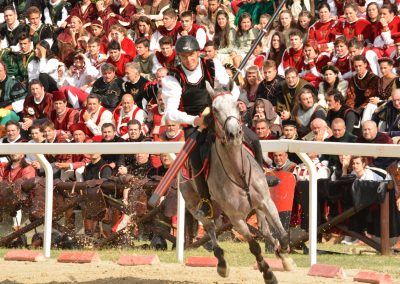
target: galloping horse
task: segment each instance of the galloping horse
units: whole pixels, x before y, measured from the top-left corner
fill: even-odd
[[[255,256],[259,269],[263,274],[264,282],[270,284],[278,282],[262,255],[260,245],[252,236],[246,224],[246,218],[251,211],[255,210],[261,232],[266,239],[274,245],[276,254],[282,261],[285,270],[290,271],[295,267],[294,261],[287,256],[288,246],[288,236],[282,225],[276,208],[270,196],[268,185],[263,171],[254,158],[242,145],[243,135],[239,111],[236,102],[228,89],[213,89],[208,84],[207,89],[212,99],[212,114],[216,136],[216,140],[211,149],[210,168],[207,182],[210,190],[211,199],[217,203],[230,220],[235,230],[239,232],[248,242],[251,253]],[[215,256],[218,260],[217,271],[221,277],[227,277],[229,272],[228,264],[224,258],[224,252],[217,242],[215,225],[212,220],[196,216],[196,207],[199,197],[190,183],[182,183],[181,191],[186,201],[188,210],[201,222],[211,239]],[[278,235],[278,241],[272,237],[269,227],[270,225]]]

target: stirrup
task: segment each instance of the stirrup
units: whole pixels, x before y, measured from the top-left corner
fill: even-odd
[[[204,218],[210,219],[214,216],[214,212],[212,204],[210,200],[205,198],[201,198],[197,206],[196,215],[198,211],[202,212]],[[209,211],[207,215],[205,213],[202,209],[202,208],[204,205],[208,205],[209,209]]]

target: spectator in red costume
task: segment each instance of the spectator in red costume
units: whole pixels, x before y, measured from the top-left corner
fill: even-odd
[[[79,122],[84,123],[88,128],[90,132],[88,135],[90,137],[97,136],[101,136],[102,132],[101,133],[101,128],[103,124],[112,122],[112,113],[101,105],[100,98],[94,94],[90,94],[87,98],[87,103],[85,108],[81,109],[79,116]]]
[[[133,15],[136,13],[136,8],[130,4],[128,0],[119,0],[121,8],[119,8],[111,3],[114,1],[108,0],[98,1],[97,0],[96,5],[98,12],[98,16],[101,18],[105,32],[105,35],[108,36],[112,26],[119,23],[120,25],[128,27],[131,24]]]
[[[24,102],[23,114],[23,118],[22,129],[27,130],[32,126],[34,120],[46,118],[47,114],[51,112],[53,103],[52,102],[52,96],[50,93],[46,93],[42,84],[39,80],[32,80],[29,85],[29,87],[31,94],[27,96]]]
[[[289,34],[290,42],[290,48],[286,49],[285,53],[284,51],[282,62],[283,68],[283,70],[289,69],[287,68],[292,67],[295,68],[299,73],[303,69],[304,61],[303,42],[302,38],[303,36],[301,32],[299,30],[295,29],[296,30],[292,30]],[[283,75],[285,74],[281,74],[279,75]]]
[[[330,7],[327,2],[322,2],[318,7],[319,20],[312,25],[309,29],[308,34],[308,41],[315,41],[318,45],[318,47],[321,52],[325,52],[325,51],[330,53],[334,50],[334,46],[335,34],[333,33],[333,29],[336,23],[335,19],[332,18],[330,11],[331,11]]]
[[[153,60],[152,73],[156,73],[159,68],[164,67],[168,69],[170,69],[177,66],[178,62],[178,57],[176,56],[176,52],[174,48],[174,45],[173,40],[170,36],[166,36],[162,38],[161,38],[159,42],[160,47],[161,51],[156,51]]]
[[[90,163],[90,156],[86,154],[73,154],[71,159],[71,163],[63,165],[75,171],[71,171],[71,175],[69,178],[74,180],[78,182],[83,182],[83,174],[86,165]],[[90,143],[93,141],[89,138],[90,132],[84,123],[77,123],[70,126],[69,130],[72,135],[72,139],[71,143]]]
[[[21,179],[23,180],[35,177],[36,173],[35,169],[29,164],[25,160],[25,154],[10,154],[10,162],[4,166],[0,168],[0,181],[16,182],[17,180]]]
[[[361,42],[354,38],[348,42],[348,47],[351,61],[356,55],[362,55],[367,59],[368,63],[369,70],[373,72],[376,75],[380,76],[380,71],[378,61],[378,57],[374,50],[364,46],[364,42]]]
[[[105,32],[103,28],[103,23],[99,20],[94,20],[91,24],[89,28],[91,28],[89,30],[93,36],[98,37],[100,40],[100,52],[104,54],[106,54],[107,47],[108,43],[108,38],[105,34]]]
[[[129,55],[132,59],[136,57],[136,48],[135,44],[127,35],[127,31],[125,28],[118,24],[115,25],[111,27],[109,38],[110,36],[110,41],[117,41],[120,45],[121,49],[121,53],[123,53]]]
[[[381,56],[389,56],[395,50],[394,43],[394,39],[400,36],[400,19],[397,14],[398,13],[397,8],[394,4],[388,3],[381,6],[380,22],[378,26],[378,34],[374,41],[375,50],[379,50],[378,54]]]
[[[334,47],[335,45],[335,51],[331,59],[331,64],[332,64],[336,67],[337,67],[340,72],[343,79],[348,80],[352,77],[353,74],[351,70],[351,61],[349,57],[349,53],[347,44],[347,40],[342,35],[335,40]]]
[[[116,10],[117,10],[117,13],[112,13],[108,16],[111,18],[112,17],[117,20],[119,24],[125,27],[129,27],[131,24],[133,20],[133,16],[136,14],[136,10],[135,6],[131,4],[129,0],[119,0],[115,1],[118,2],[119,6]]]
[[[58,154],[54,155],[45,155],[46,158],[52,166],[53,170],[53,175],[55,178],[59,178],[63,181],[67,180],[73,170],[69,168],[70,167],[65,165],[71,163],[72,154]],[[48,120],[41,125],[41,130],[44,134],[45,139],[44,143],[66,143],[67,141],[62,133],[57,133],[54,123]]]
[[[78,48],[80,48],[78,40],[82,37],[89,37],[89,32],[84,29],[82,20],[76,16],[72,16],[70,22],[69,26],[61,33],[57,37],[59,51],[58,55],[59,55],[61,61],[65,63],[68,67],[70,64],[70,58]]]
[[[66,21],[68,24],[72,16],[76,16],[80,18],[82,21],[85,27],[90,25],[92,21],[96,20],[97,16],[97,9],[95,4],[90,0],[82,0],[81,2],[77,2],[75,6],[72,8]]]
[[[367,20],[362,18],[358,18],[357,14],[358,10],[358,5],[354,3],[349,3],[345,5],[344,10],[345,21],[337,23],[335,27],[335,31],[336,35],[342,35],[348,40],[352,40],[350,39],[356,38],[361,41],[365,41],[368,43],[373,43],[374,39],[372,38],[373,36],[372,32],[371,25]]]
[[[330,60],[330,56],[328,52],[318,53],[318,49],[315,44],[315,42],[309,41],[303,46],[304,58],[304,63],[301,71],[299,75],[300,77],[309,82],[315,87],[318,88],[319,84],[322,79],[323,75],[321,73],[323,67],[327,65]]]
[[[152,105],[148,113],[148,116],[146,120],[147,124],[149,124],[150,134],[150,136],[154,139],[152,140],[158,141],[160,133],[162,133],[165,129],[165,120],[164,116],[165,112],[165,104],[163,100],[162,93],[162,89],[158,89],[157,100],[157,104]]]
[[[199,44],[201,50],[203,50],[204,46],[207,41],[207,37],[206,30],[204,27],[193,23],[193,15],[191,11],[184,11],[180,16],[181,25],[178,30],[178,38],[181,36],[190,35],[196,38]]]
[[[24,154],[11,154],[9,163],[2,167],[0,167],[0,181],[5,181],[14,183],[19,180],[24,180],[36,177],[36,170],[30,164],[26,162]],[[22,211],[18,210],[15,217],[13,217],[13,230],[17,230],[20,228],[22,219]]]
[[[184,131],[181,128],[179,123],[174,122],[170,120],[166,120],[165,130],[161,132],[160,133],[159,140],[161,141],[170,142],[174,142],[185,141],[184,135]]]
[[[127,125],[129,121],[134,120],[138,120],[142,125],[142,130],[145,135],[148,131],[147,125],[146,127],[144,123],[147,116],[147,114],[135,104],[133,96],[130,94],[125,94],[122,98],[119,106],[114,110],[113,115],[113,122],[116,128],[118,135],[124,139],[128,139],[128,129]]]
[[[120,44],[116,41],[111,41],[108,45],[108,53],[109,57],[106,62],[111,64],[115,66],[116,69],[115,74],[120,78],[124,77],[125,73],[125,65],[133,60],[134,59],[130,56],[121,52],[121,48]]]
[[[158,50],[160,49],[159,42],[162,37],[166,36],[170,36],[173,40],[173,44],[175,44],[177,39],[178,31],[180,27],[180,22],[177,21],[178,17],[177,13],[176,12],[173,8],[167,8],[163,13],[163,25],[160,25],[157,29],[153,34],[151,38],[150,45],[150,50],[153,51]]]
[[[381,15],[380,5],[377,5],[379,4],[375,2],[371,2],[367,5],[366,12],[366,19],[371,23],[372,37],[372,38],[376,39],[376,37],[380,35],[379,30],[381,25],[380,20],[380,13]]]
[[[48,119],[53,122],[56,130],[60,130],[62,134],[68,132],[71,125],[77,123],[79,118],[79,114],[77,110],[67,107],[67,99],[64,92],[59,91],[55,91],[53,94],[53,109],[48,115]]]

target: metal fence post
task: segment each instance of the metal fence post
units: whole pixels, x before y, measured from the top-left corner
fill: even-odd
[[[51,250],[51,243],[52,221],[53,199],[53,170],[51,164],[47,160],[43,154],[35,154],[40,163],[43,167],[45,171],[45,184],[46,188],[45,195],[45,213],[44,232],[43,249],[45,258],[50,258]]]
[[[317,263],[317,195],[317,171],[315,165],[306,153],[296,153],[306,165],[308,169],[310,174],[309,185],[309,234],[310,248],[309,252],[310,260],[310,266]]]
[[[176,249],[176,254],[178,262],[183,263],[184,261],[184,247],[185,235],[184,237],[185,229],[185,201],[180,190],[180,173],[178,173],[177,178],[177,197],[178,201],[177,208],[177,228]]]

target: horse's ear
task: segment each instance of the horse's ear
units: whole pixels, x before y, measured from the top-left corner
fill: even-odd
[[[211,98],[213,98],[215,96],[215,92],[213,88],[209,82],[207,80],[206,83],[206,88]]]

